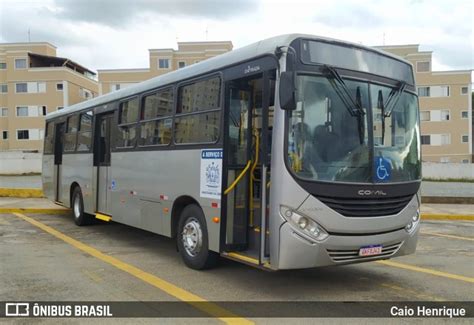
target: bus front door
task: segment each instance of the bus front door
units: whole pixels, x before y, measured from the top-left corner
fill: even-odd
[[[55,200],[58,202],[62,202],[62,191],[61,187],[62,181],[62,165],[63,145],[63,141],[65,130],[65,122],[55,124],[54,153],[54,176]]]
[[[233,257],[238,255],[236,251],[245,256],[246,261],[253,260],[258,265],[263,264],[267,258],[266,250],[268,193],[269,183],[269,141],[270,137],[269,116],[270,96],[274,83],[274,70],[249,77],[231,80],[226,83],[226,106],[224,150],[224,166],[223,203],[222,211],[225,230],[225,239],[224,252],[232,252]]]
[[[94,163],[97,168],[96,176],[97,174],[96,193],[97,198],[96,211],[105,214],[110,215],[111,210],[110,203],[110,191],[112,186],[110,177],[111,172],[110,168],[111,162],[111,130],[113,114],[109,113],[107,114],[97,115],[96,126],[94,140]]]

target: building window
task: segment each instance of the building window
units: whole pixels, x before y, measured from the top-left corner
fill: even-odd
[[[17,139],[20,140],[29,140],[30,136],[29,135],[29,130],[17,130]]]
[[[65,107],[62,106],[60,106],[56,108],[58,109],[56,110],[61,110]]]
[[[441,110],[441,120],[444,121],[449,121],[450,119],[450,114],[449,110]]]
[[[427,61],[420,62],[422,61],[418,62],[417,62],[416,66],[417,70],[417,72],[429,72],[430,70],[430,63],[431,62]]]
[[[161,69],[169,69],[169,59],[159,59],[158,62],[158,67]]]
[[[27,67],[27,61],[24,57],[23,59],[15,59],[15,69],[26,69]]]
[[[440,160],[441,163],[448,163],[450,162],[450,158],[448,157],[441,157]]]
[[[461,87],[461,95],[467,95],[468,93],[468,87]]]
[[[0,62],[0,70],[3,70],[7,68],[7,64],[4,62]]]
[[[28,91],[27,83],[16,83],[16,93],[27,93]]]
[[[420,120],[423,121],[430,121],[430,111],[420,111]]]
[[[0,117],[7,117],[8,115],[8,108],[4,107],[0,109]]]
[[[0,84],[0,93],[8,93],[8,85],[6,84]]]
[[[424,145],[430,145],[430,135],[421,135],[421,144]]]
[[[111,91],[115,91],[120,90],[120,84],[112,84],[110,85]]]
[[[448,86],[431,86],[430,89],[430,97],[446,97],[450,96],[450,87]]]
[[[45,106],[41,106],[41,111],[43,116],[46,116],[47,114],[47,107]]]
[[[21,117],[28,117],[29,115],[29,111],[28,106],[23,106],[19,107],[16,107],[16,116]]]
[[[451,144],[450,138],[450,134],[441,134],[441,145],[447,145]]]
[[[467,135],[462,135],[462,137],[461,142],[464,143],[468,143],[469,141],[469,136]]]
[[[430,97],[430,87],[418,87],[418,96],[421,97]]]
[[[8,131],[2,131],[2,139],[4,140],[8,140]]]
[[[179,61],[178,64],[178,68],[181,69],[179,68],[184,68],[186,65],[187,64],[183,61]]]
[[[61,82],[62,83],[57,83],[56,86],[57,91],[63,91],[63,83]]]
[[[462,163],[468,164],[469,163],[469,159],[462,159]]]
[[[468,116],[468,111],[461,111],[461,117],[462,119],[466,119],[470,116]]]

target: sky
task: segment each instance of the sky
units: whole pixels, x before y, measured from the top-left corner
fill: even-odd
[[[232,40],[235,49],[275,35],[290,33],[307,33],[354,42],[370,46],[381,45],[420,44],[420,50],[433,51],[433,70],[465,70],[474,68],[474,8],[472,0],[443,1],[433,0],[314,0],[308,1],[294,0],[132,0],[0,0],[0,42],[32,42],[47,41],[57,46],[58,56],[67,57],[90,69],[145,68],[149,67],[148,48],[177,48],[177,41],[211,41]]]

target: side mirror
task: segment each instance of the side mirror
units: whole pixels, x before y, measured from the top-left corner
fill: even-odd
[[[284,110],[296,110],[296,93],[295,80],[295,76],[294,72],[288,71],[286,72],[282,72],[280,76],[279,93],[280,106]]]

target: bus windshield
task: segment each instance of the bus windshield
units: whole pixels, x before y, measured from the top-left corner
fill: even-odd
[[[352,98],[349,102],[357,103],[357,110],[353,107],[348,107],[348,102],[326,76],[299,75],[297,81],[297,110],[289,112],[288,127],[288,165],[298,177],[308,180],[362,183],[402,182],[420,179],[420,146],[418,142],[419,128],[417,100],[416,96],[407,92],[401,92],[389,111],[385,110],[387,100],[394,88],[358,81],[344,80],[345,93]]]

